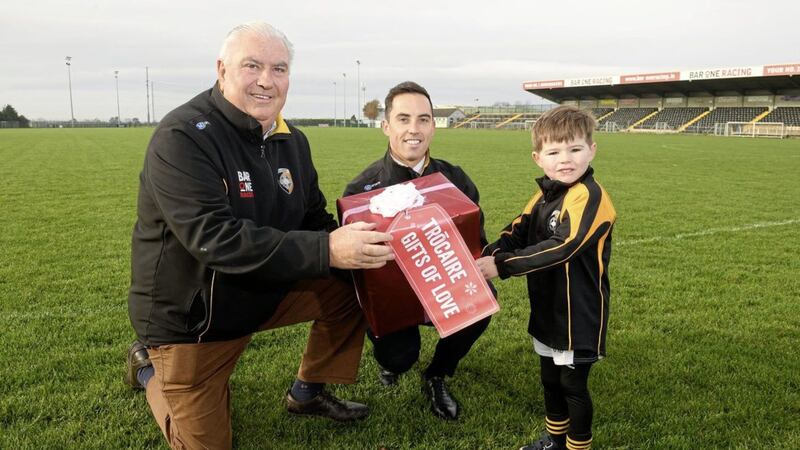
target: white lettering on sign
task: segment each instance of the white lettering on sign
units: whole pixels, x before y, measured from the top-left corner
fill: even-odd
[[[708,69],[700,70],[693,70],[688,72],[688,80],[713,79],[728,78],[747,77],[754,76],[756,72],[753,67],[738,67],[736,68]]]
[[[455,255],[455,252],[450,250],[449,236],[446,232],[442,232],[441,228],[434,219],[421,227],[428,241],[433,248],[435,253],[439,259],[452,283],[466,276],[466,272],[462,264]]]
[[[422,270],[422,274],[426,282],[438,281],[442,279],[441,275],[439,274],[436,266],[432,265]]]
[[[639,83],[664,82],[675,81],[680,79],[680,72],[665,72],[663,73],[635,74],[629,75],[622,75],[620,78],[620,84]]]
[[[448,233],[443,231],[437,220],[433,218],[421,227],[424,236],[446,273],[451,283],[468,275],[452,248]],[[446,284],[440,282],[431,292],[446,318],[450,317],[461,312]],[[431,260],[431,256],[427,252],[415,232],[411,232],[400,238],[405,248],[408,252],[417,251],[412,257],[415,261],[415,266],[420,267]],[[423,269],[421,273],[426,282],[441,281],[442,277],[438,270],[436,265],[429,265]],[[418,262],[424,260],[424,263]]]
[[[401,240],[407,252],[416,252],[411,255],[413,261],[416,267],[421,268],[423,265],[428,263],[431,259],[421,242],[417,237],[416,233],[412,231],[403,237]]]
[[[460,309],[453,298],[452,293],[448,290],[445,289],[447,285],[441,284],[430,291],[434,296],[435,300],[443,311],[445,318],[448,318],[460,312]]]
[[[581,78],[573,79],[567,79],[565,84],[569,87],[591,86],[600,85],[609,85],[614,84],[614,77],[610,76],[604,76],[600,77]]]

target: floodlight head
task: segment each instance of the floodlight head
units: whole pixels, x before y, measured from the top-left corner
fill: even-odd
[[[71,65],[71,61],[72,57],[70,56],[66,56],[65,58],[65,62],[67,66]]]

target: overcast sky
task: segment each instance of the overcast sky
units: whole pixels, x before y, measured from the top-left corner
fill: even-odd
[[[0,74],[0,106],[9,103],[28,118],[70,119],[67,72],[64,57],[70,55],[75,118],[79,120],[116,117],[114,70],[118,70],[121,117],[146,119],[145,69],[148,65],[155,92],[155,113],[158,118],[215,82],[215,61],[222,39],[233,26],[251,20],[265,20],[285,32],[296,48],[285,117],[333,117],[335,81],[337,116],[342,117],[344,76],[346,72],[347,115],[356,112],[357,60],[361,60],[360,77],[368,99],[383,99],[388,89],[399,81],[414,80],[426,87],[437,104],[488,105],[498,102],[543,102],[520,88],[523,81],[625,74],[665,70],[716,68],[800,62],[800,1],[699,1],[478,1],[398,2],[270,1],[149,0],[117,1],[22,0],[4,2],[0,19],[0,34],[4,67]]]

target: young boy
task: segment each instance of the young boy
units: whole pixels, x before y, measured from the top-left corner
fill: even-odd
[[[544,390],[547,431],[537,442],[524,446],[520,450],[585,450],[591,448],[592,436],[591,427],[593,408],[587,382],[591,365],[604,356],[609,306],[608,266],[611,252],[611,235],[616,213],[607,193],[594,179],[590,163],[597,152],[591,136],[597,122],[589,113],[571,106],[561,106],[544,113],[532,129],[533,161],[543,169],[545,176],[536,180],[540,187],[519,216],[501,232],[500,239],[486,247],[477,263],[486,279],[526,275],[531,306],[531,314],[528,330],[533,337],[534,350],[540,356],[541,380]]]

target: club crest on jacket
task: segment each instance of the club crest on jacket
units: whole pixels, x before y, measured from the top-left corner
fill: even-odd
[[[288,194],[292,194],[294,186],[290,170],[286,168],[279,168],[277,172],[279,176],[279,186]]]
[[[555,210],[550,216],[548,220],[548,229],[551,233],[555,233],[556,228],[558,224],[558,219],[560,215],[560,210]]]

